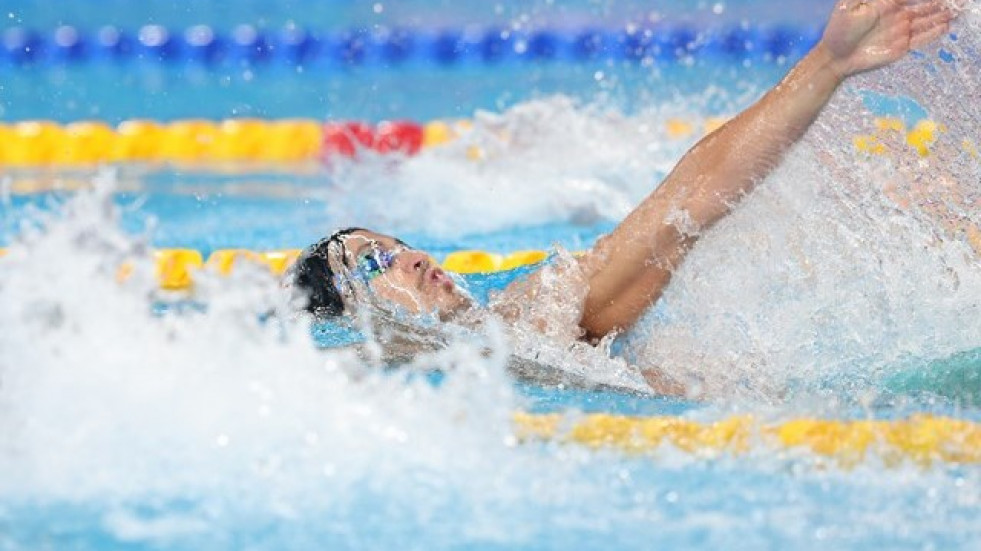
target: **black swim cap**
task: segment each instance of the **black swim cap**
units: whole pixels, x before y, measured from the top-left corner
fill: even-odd
[[[295,262],[293,270],[293,282],[294,288],[302,290],[307,296],[306,310],[319,318],[334,317],[340,316],[344,311],[344,304],[340,290],[336,287],[334,273],[328,260],[331,243],[335,243],[343,249],[343,237],[357,231],[366,231],[362,228],[350,227],[337,231],[306,249]]]

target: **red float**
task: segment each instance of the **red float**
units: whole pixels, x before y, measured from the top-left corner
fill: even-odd
[[[423,141],[423,129],[421,125],[408,121],[387,121],[381,123],[376,127],[374,149],[380,153],[400,152],[409,155],[414,155],[420,151]]]
[[[375,143],[375,134],[371,126],[358,122],[349,122],[345,123],[328,123],[324,125],[322,155],[325,161],[337,156],[354,157],[359,150],[373,147]]]
[[[324,161],[328,161],[339,156],[350,158],[356,157],[361,149],[370,149],[381,154],[401,153],[407,155],[414,155],[420,151],[424,137],[423,126],[410,121],[384,121],[373,128],[369,125],[360,122],[326,123],[323,128],[323,140],[321,156]]]

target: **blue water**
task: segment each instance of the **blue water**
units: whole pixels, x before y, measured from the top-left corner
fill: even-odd
[[[554,61],[532,62],[511,59],[485,64],[471,55],[446,65],[435,61],[430,54],[417,54],[403,64],[380,63],[370,47],[364,64],[341,63],[332,55],[298,66],[281,62],[253,63],[234,55],[215,66],[183,58],[172,62],[115,61],[96,54],[93,43],[84,61],[68,63],[53,51],[36,53],[37,59],[26,64],[0,58],[0,67],[7,76],[0,90],[0,120],[46,119],[65,121],[96,118],[114,123],[127,118],[173,119],[191,117],[216,119],[234,117],[366,119],[407,118],[420,119],[468,117],[477,109],[501,110],[531,97],[560,93],[590,101],[601,95],[611,105],[629,111],[644,105],[700,91],[706,81],[750,81],[766,87],[774,83],[803,52],[790,47],[785,60],[765,59],[762,42],[748,55],[698,54],[693,65],[661,60],[653,65],[619,58],[573,62],[564,54]],[[664,3],[654,6],[640,2],[597,3],[585,2],[472,6],[437,0],[390,4],[366,1],[292,2],[202,3],[191,7],[165,0],[137,4],[118,0],[111,7],[89,0],[66,5],[14,0],[4,7],[5,44],[15,44],[15,30],[34,33],[45,44],[52,43],[56,27],[70,24],[90,43],[106,24],[133,35],[145,24],[162,25],[182,41],[184,29],[203,22],[222,34],[245,22],[271,41],[286,25],[335,34],[351,30],[370,33],[382,29],[403,28],[416,35],[419,50],[431,51],[437,34],[449,30],[512,28],[522,32],[542,29],[566,32],[601,29],[616,33],[627,27],[649,27],[654,21],[687,28],[698,34],[736,28],[748,22],[764,26],[778,23],[813,39],[825,9],[820,1],[796,0],[774,20],[765,3],[753,0],[725,3]],[[707,113],[725,112],[728,106],[708,107]]]
[[[199,66],[122,65],[101,64],[61,67],[36,67],[18,71],[0,88],[0,120],[48,119],[62,122],[97,119],[113,123],[132,118],[171,120],[183,118],[217,119],[243,117],[361,120],[407,119],[420,120],[470,118],[477,109],[499,111],[529,98],[561,93],[587,102],[601,96],[612,105],[629,112],[662,101],[703,91],[706,74],[725,80],[750,72],[761,86],[775,83],[789,67],[769,62],[757,62],[749,68],[736,70],[731,63],[706,60],[691,68],[670,64],[655,72],[634,62],[604,62],[539,64],[517,63],[488,68],[480,64],[446,67],[425,63],[394,68],[366,67],[362,68],[310,67],[300,72],[291,67],[225,68],[211,71]],[[706,106],[707,114],[727,114],[728,104]],[[665,87],[651,85],[664,82],[671,84]]]
[[[691,0],[655,3],[630,1],[601,3],[587,0],[529,4],[522,3],[464,4],[450,0],[405,0],[393,3],[364,0],[330,0],[312,3],[306,0],[240,0],[231,5],[224,2],[201,2],[191,5],[171,0],[149,0],[137,3],[127,0],[82,0],[66,5],[56,0],[9,0],[5,5],[7,24],[46,28],[64,24],[89,27],[111,24],[121,27],[134,27],[150,23],[174,27],[202,23],[225,29],[240,23],[250,23],[260,27],[276,28],[290,22],[324,28],[341,28],[374,24],[393,25],[427,24],[437,26],[498,23],[510,23],[522,16],[529,17],[536,23],[564,24],[621,22],[639,19],[654,12],[685,20],[708,19],[730,21],[745,18],[755,21],[769,21],[775,16],[769,3],[756,0],[738,0],[721,4],[727,10],[715,14],[714,5]],[[779,15],[782,20],[793,22],[813,22],[815,17],[824,19],[827,6],[815,0],[796,0],[782,5],[786,8]]]
[[[691,464],[666,468],[648,460],[625,461],[607,457],[599,458],[577,473],[582,482],[605,488],[601,495],[576,497],[597,500],[581,504],[570,513],[561,494],[542,489],[541,494],[525,502],[474,503],[471,495],[417,495],[419,502],[404,502],[366,480],[353,489],[351,500],[318,507],[305,506],[288,519],[271,519],[263,514],[233,513],[214,518],[206,511],[218,504],[187,500],[136,505],[121,503],[64,506],[56,509],[27,507],[0,521],[12,541],[43,541],[55,548],[96,549],[145,549],[175,549],[306,548],[355,549],[401,548],[406,549],[651,549],[813,549],[844,548],[873,550],[922,549],[925,541],[942,549],[973,548],[976,510],[948,503],[964,496],[954,485],[939,483],[929,490],[905,484],[883,485],[872,472],[779,473],[725,461]],[[87,527],[164,522],[185,523],[185,534],[158,541],[136,530],[120,540]],[[901,510],[920,511],[902,525],[895,524]],[[950,479],[971,480],[970,472],[950,470]],[[492,519],[502,526],[490,531],[480,525]]]
[[[205,258],[216,249],[243,248],[258,250],[302,249],[336,229],[326,210],[327,201],[321,196],[283,198],[200,192],[176,194],[143,192],[115,194],[114,201],[121,213],[120,225],[134,236],[145,236],[153,246],[164,248],[189,248],[199,250]],[[570,221],[551,221],[487,233],[463,234],[451,239],[437,238],[417,232],[404,232],[400,237],[415,247],[428,251],[439,259],[456,250],[475,249],[504,254],[520,250],[549,250],[556,246],[575,251],[587,248],[600,236],[613,228],[613,221],[600,220],[583,224]],[[0,229],[0,246],[9,245],[22,230],[24,224],[33,224],[40,212],[57,212],[71,197],[70,193],[47,192],[28,195],[14,195],[0,205],[3,223]],[[268,184],[282,188],[290,184]]]

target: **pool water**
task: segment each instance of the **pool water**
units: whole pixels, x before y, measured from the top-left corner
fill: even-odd
[[[140,66],[117,88],[100,83],[120,68],[102,64],[17,71],[0,98],[4,118],[101,119],[198,117],[473,118],[473,129],[456,141],[407,159],[378,158],[314,167],[121,166],[106,170],[6,169],[0,179],[0,339],[0,549],[376,549],[650,549],[972,549],[981,535],[981,472],[976,463],[898,461],[873,453],[854,461],[752,439],[744,452],[683,449],[667,444],[643,453],[515,438],[514,411],[561,412],[570,426],[589,413],[674,416],[706,423],[748,414],[766,424],[798,419],[896,419],[923,412],[981,423],[981,266],[968,229],[980,225],[981,166],[961,144],[976,139],[981,107],[962,99],[978,74],[979,16],[974,6],[943,45],[948,57],[932,51],[846,86],[780,168],[731,215],[703,237],[656,306],[611,351],[552,350],[559,368],[599,380],[621,365],[655,365],[692,388],[685,398],[515,380],[506,370],[514,336],[498,325],[461,335],[397,369],[334,344],[373,338],[341,324],[315,326],[289,315],[268,317],[287,300],[276,278],[260,270],[236,270],[230,277],[202,274],[192,297],[159,292],[148,253],[154,247],[281,249],[303,247],[337,226],[358,225],[393,233],[439,258],[455,250],[586,249],[660,182],[695,138],[669,138],[662,129],[672,116],[696,121],[741,109],[786,70],[786,65],[721,61],[653,67],[630,63],[594,67],[570,61],[548,65],[374,68],[325,77],[326,95],[317,76],[267,66],[245,81],[202,71],[197,88],[180,86],[186,67]],[[874,132],[873,114],[883,109],[907,116],[922,112],[946,126],[926,158],[907,148],[874,158],[855,153],[852,137]],[[531,11],[543,20],[615,22],[645,10],[633,5],[568,4],[545,2]],[[143,8],[120,2],[119,25],[198,23],[168,2],[150,2]],[[523,8],[510,5],[492,16],[430,1],[426,7],[445,8],[443,24],[509,20]],[[350,25],[374,4],[354,2],[336,11],[311,6],[311,24]],[[465,276],[470,292],[482,299],[525,272]],[[53,26],[48,10],[17,5],[19,21]],[[728,4],[719,16],[760,18],[761,3]],[[278,25],[300,6],[286,2],[268,25]],[[32,193],[10,193],[27,179],[47,183]],[[448,100],[427,92],[434,83],[458,93]],[[367,101],[350,101],[366,85],[380,87]],[[685,11],[693,21],[712,11],[712,5]],[[124,261],[135,267],[122,283],[115,277]],[[247,1],[243,18],[265,8]],[[487,153],[480,161],[467,154],[475,146]],[[386,5],[393,21],[407,13]]]

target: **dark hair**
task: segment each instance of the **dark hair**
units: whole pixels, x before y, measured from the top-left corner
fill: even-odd
[[[307,298],[305,309],[309,312],[320,318],[340,316],[344,311],[344,303],[340,290],[336,287],[335,275],[328,261],[331,243],[335,243],[343,249],[343,242],[342,238],[356,231],[364,231],[363,228],[350,227],[337,231],[304,250],[295,262],[293,270],[293,286],[306,294]]]

